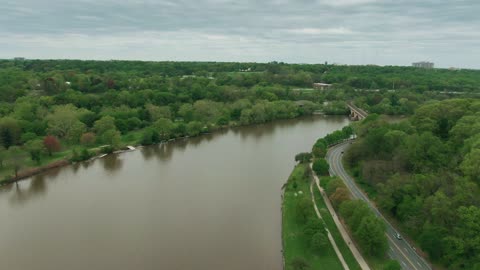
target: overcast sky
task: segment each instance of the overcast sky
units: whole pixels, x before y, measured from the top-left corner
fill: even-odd
[[[11,58],[21,56],[29,58],[118,59],[158,60],[249,61],[261,62],[280,61],[295,63],[324,63],[399,65],[409,65],[415,61],[431,61],[440,67],[459,67],[480,68],[480,0],[298,0],[294,1],[280,0],[108,0],[0,0],[0,58]]]

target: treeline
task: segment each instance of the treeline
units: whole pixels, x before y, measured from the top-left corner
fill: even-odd
[[[479,71],[475,70],[422,69],[410,67],[388,66],[383,67],[377,66],[357,66],[314,64],[288,64],[280,62],[258,63],[210,62],[163,62],[141,61],[94,61],[72,60],[22,60],[18,61],[0,60],[0,68],[16,67],[27,71],[47,73],[57,71],[76,71],[80,73],[90,72],[94,74],[118,72],[144,74],[158,74],[162,76],[207,75],[216,75],[241,71],[247,73],[263,73],[258,79],[265,82],[284,84],[289,82],[293,85],[304,85],[314,81],[323,81],[327,83],[342,84],[353,88],[364,89],[411,89],[415,88],[421,91],[478,91],[479,80]]]
[[[359,200],[352,200],[349,190],[345,185],[342,180],[337,177],[321,177],[321,183],[332,204],[339,212],[352,234],[361,249],[362,253],[370,257],[374,257],[380,259],[385,259],[387,248],[388,250],[388,241],[385,235],[386,226],[382,220],[376,216],[366,202]]]
[[[178,137],[193,136],[226,126],[243,125],[312,114],[313,111],[320,110],[328,114],[348,114],[344,101],[353,100],[360,106],[365,105],[370,109],[378,107],[379,111],[391,113],[409,113],[419,104],[424,102],[423,94],[411,88],[396,92],[358,92],[342,79],[332,75],[346,70],[352,76],[354,71],[367,76],[360,67],[321,65],[294,65],[278,63],[154,62],[126,61],[35,60],[34,60],[0,60],[0,147],[0,160],[8,158],[7,167],[0,163],[0,177],[4,177],[21,158],[12,159],[14,152],[29,155],[30,159],[23,158],[25,166],[29,167],[41,165],[48,160],[58,159],[60,154],[73,156],[73,160],[87,159],[92,153],[85,150],[108,144],[104,151],[109,152],[123,144],[149,144]],[[393,76],[392,70],[407,72],[421,72],[414,69],[391,67],[363,67],[367,70],[374,69],[376,74],[385,68],[385,76]],[[312,83],[318,81],[335,83],[333,89],[321,91],[312,89]],[[44,139],[50,135],[59,142],[53,151],[48,151]],[[10,152],[6,151],[12,146],[20,148]],[[390,100],[389,106],[384,106],[384,99]],[[441,93],[434,98],[444,99]],[[432,71],[424,71],[427,77]]]
[[[315,158],[312,168],[320,178],[320,182],[333,205],[339,211],[341,216],[345,221],[364,254],[377,258],[384,259],[388,246],[388,242],[385,233],[386,227],[382,220],[378,218],[366,203],[360,200],[352,200],[350,192],[342,180],[337,177],[327,177],[329,168],[329,165],[325,159],[328,147],[350,138],[353,134],[353,130],[351,126],[345,126],[342,130],[338,130],[323,137],[317,140],[312,148],[312,152]]]
[[[40,165],[43,160],[47,160],[56,152],[68,150],[75,150],[71,154],[74,161],[88,159],[91,155],[87,149],[105,145],[104,150],[109,153],[127,143],[147,145],[179,137],[194,136],[212,131],[226,126],[245,125],[256,123],[263,123],[277,119],[287,119],[311,114],[317,106],[311,102],[304,102],[300,107],[292,101],[282,100],[277,101],[240,99],[234,102],[226,103],[207,100],[199,100],[193,103],[183,103],[177,108],[170,106],[155,105],[151,99],[146,99],[137,107],[131,107],[125,104],[118,106],[108,106],[116,98],[102,99],[106,103],[103,107],[90,106],[78,107],[68,101],[75,101],[69,99],[65,105],[57,101],[65,96],[44,96],[38,98],[26,97],[18,99],[13,107],[13,111],[0,119],[0,161],[6,160],[0,163],[0,170],[9,170],[17,174],[22,165]]]
[[[440,102],[431,102],[419,108],[410,119],[397,123],[387,123],[377,115],[370,115],[355,128],[359,138],[352,146],[345,157],[347,162],[353,169],[357,177],[366,185],[371,196],[375,197],[378,206],[398,221],[406,232],[419,243],[423,250],[427,252],[432,260],[442,264],[449,269],[475,269],[480,267],[480,226],[480,203],[478,186],[480,179],[480,99],[453,99]]]
[[[295,100],[306,99],[318,102],[356,99],[356,103],[373,112],[393,114],[405,114],[412,113],[414,108],[425,101],[424,94],[428,98],[443,99],[451,96],[440,91],[478,93],[480,82],[480,71],[472,70],[420,69],[409,67],[350,66],[293,64],[276,63],[174,62],[108,61],[54,60],[26,60],[20,61],[0,60],[0,102],[12,102],[24,95],[37,93],[56,94],[64,92],[70,89],[82,93],[102,93],[110,91],[153,90],[160,93],[155,98],[167,102],[179,94],[182,102],[192,102],[203,99],[226,102],[238,98],[238,94],[251,88],[265,99],[271,100],[275,98]],[[298,88],[311,88],[314,82],[332,83],[336,91],[298,91]]]
[[[350,126],[346,126],[339,130],[335,131],[332,133],[328,134],[322,138],[318,139],[315,143],[312,148],[312,153],[316,158],[316,160],[324,159],[327,153],[328,147],[343,141],[343,140],[350,139],[354,133],[353,132],[353,128]],[[319,175],[324,174],[321,172],[319,172]]]

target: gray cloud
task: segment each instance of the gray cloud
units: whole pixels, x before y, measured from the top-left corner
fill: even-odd
[[[386,0],[267,0],[263,1],[197,0],[158,1],[150,0],[79,0],[75,1],[53,0],[8,0],[0,6],[0,58],[19,56],[31,58],[131,59],[156,60],[259,61],[278,61],[316,63],[327,61],[354,64],[408,65],[413,61],[430,60],[444,67],[455,66],[480,68],[480,54],[477,49],[480,44],[480,18],[480,2],[475,0],[406,0],[402,1]]]

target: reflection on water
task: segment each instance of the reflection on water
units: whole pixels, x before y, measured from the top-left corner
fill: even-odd
[[[52,170],[27,180],[0,189],[0,215],[4,217],[0,223],[0,252],[3,266],[10,270],[37,269],[41,270],[60,269],[214,269],[281,269],[281,233],[280,189],[294,165],[294,155],[309,150],[316,139],[347,124],[348,120],[343,117],[311,117],[300,119],[287,120],[255,126],[232,128],[201,136],[141,148],[136,151],[109,155],[103,158]]]
[[[31,181],[25,182],[27,181],[19,182],[10,185],[10,189],[13,189],[14,192],[12,192],[9,201],[12,205],[22,205],[32,199],[46,195],[47,189],[46,179],[45,175],[41,174],[33,177]]]
[[[111,154],[101,159],[100,160],[103,166],[103,168],[111,174],[113,174],[118,170],[122,168],[123,161],[120,156],[119,154]]]

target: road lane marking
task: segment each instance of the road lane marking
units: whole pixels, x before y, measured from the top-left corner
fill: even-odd
[[[406,255],[398,246],[390,236],[391,235],[386,234],[386,235],[394,246],[398,249],[405,259],[410,263],[413,268],[413,269],[417,270],[417,269],[411,260]]]
[[[339,154],[341,150],[345,150],[349,146],[345,144],[344,147],[340,146],[332,150],[328,156],[329,161],[333,162],[332,166],[334,171],[336,170],[338,173],[333,172],[338,176],[340,176],[355,197],[361,199],[366,202],[370,207],[375,212],[377,216],[381,217],[390,227],[393,231],[395,229],[381,214],[371,203],[364,193],[360,191],[358,187],[350,177],[343,167],[341,163],[341,155]],[[413,264],[399,248],[398,245],[397,247],[399,250],[407,259],[413,266]],[[422,267],[418,261],[415,262]],[[421,259],[416,252],[417,257]],[[407,252],[408,254],[408,249],[405,249]],[[395,247],[397,245],[394,242]],[[425,265],[429,265],[426,262]],[[427,269],[431,269],[429,266]]]

